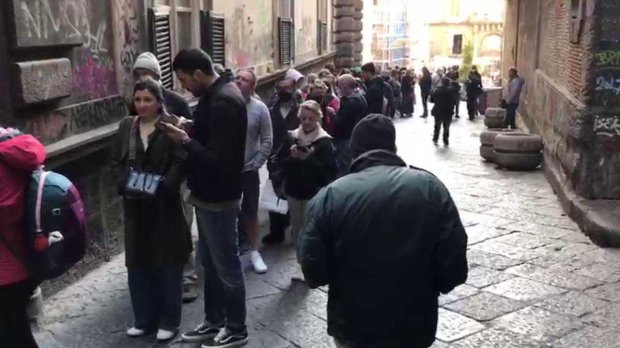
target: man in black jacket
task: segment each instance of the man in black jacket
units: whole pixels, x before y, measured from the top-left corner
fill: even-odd
[[[357,85],[355,78],[350,75],[343,75],[338,78],[337,84],[340,92],[340,108],[334,119],[334,137],[336,149],[336,158],[338,169],[338,177],[344,175],[351,161],[349,150],[349,143],[353,129],[361,119],[367,115],[367,104],[365,99],[361,94],[356,91]]]
[[[328,314],[328,334],[334,337],[338,347],[403,347],[412,348],[429,347],[435,339],[438,317],[438,295],[447,293],[466,280],[468,267],[466,257],[467,237],[456,207],[448,191],[439,179],[427,171],[410,167],[396,154],[395,129],[391,120],[383,115],[368,115],[354,128],[350,149],[354,157],[349,174],[324,188],[310,201],[306,211],[306,224],[301,233],[298,255],[306,281],[311,288],[329,285]]]
[[[283,196],[282,168],[279,168],[278,162],[276,158],[286,140],[288,132],[297,129],[301,123],[298,117],[299,105],[295,96],[296,92],[295,80],[285,78],[276,85],[277,96],[275,104],[270,109],[270,113],[273,131],[273,141],[271,155],[267,165],[269,172],[271,181],[275,192]],[[274,244],[284,242],[285,235],[285,231],[289,224],[289,216],[275,212],[269,212],[270,224],[270,233],[263,238],[263,242],[267,244]]]
[[[235,347],[247,343],[245,291],[244,275],[239,257],[237,242],[237,221],[242,189],[242,172],[244,164],[247,118],[245,101],[230,72],[219,75],[215,72],[210,56],[200,49],[184,49],[179,52],[173,61],[173,68],[182,86],[200,99],[194,118],[194,123],[189,136],[186,131],[169,123],[162,124],[167,135],[174,141],[182,143],[188,153],[187,168],[188,185],[191,192],[190,200],[195,207],[199,233],[199,245],[204,262],[205,278],[205,319],[197,328],[183,334],[183,340],[191,342],[209,340],[203,347]]]
[[[433,142],[437,145],[441,128],[443,126],[443,141],[445,146],[449,146],[449,132],[452,119],[455,101],[455,96],[458,92],[457,86],[448,78],[443,78],[440,86],[433,92],[432,91],[431,99],[434,104],[434,106],[431,112],[435,119]]]
[[[376,75],[376,69],[374,63],[367,63],[362,66],[362,73],[361,75],[366,87],[366,92],[365,96],[367,103],[368,113],[377,113],[382,114],[384,111],[384,91],[386,83],[384,80]]]

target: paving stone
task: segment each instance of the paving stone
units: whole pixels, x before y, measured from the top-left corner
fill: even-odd
[[[592,242],[584,233],[578,230],[578,231],[571,232],[568,234],[560,238],[560,239],[571,242],[575,242],[587,244],[591,244]]]
[[[530,339],[547,342],[561,337],[584,326],[581,321],[574,317],[561,315],[542,309],[534,307],[527,307],[517,312],[511,313],[490,322],[493,327],[509,330],[518,334],[526,336]]]
[[[505,229],[493,227],[486,225],[479,224],[466,228],[468,239],[468,244],[471,245],[493,238],[505,235],[511,233],[510,231]]]
[[[440,340],[435,340],[435,342],[428,348],[452,348],[452,346],[444,342],[438,341]]]
[[[536,304],[535,306],[555,312],[579,317],[592,312],[607,305],[607,302],[587,296],[580,292],[574,291],[567,292],[568,293],[552,297]]]
[[[494,239],[496,241],[512,245],[523,247],[530,249],[534,249],[539,247],[553,243],[555,240],[550,238],[521,232],[516,232],[510,234],[499,237]]]
[[[615,266],[620,267],[620,249],[604,248],[595,248],[584,255],[584,257],[588,258],[594,262],[602,263],[611,266]]]
[[[561,294],[565,292],[565,290],[560,288],[548,285],[527,279],[521,278],[514,278],[495,285],[493,285],[483,290],[515,300],[522,301],[532,301],[544,298],[549,296]]]
[[[575,273],[581,275],[593,278],[599,280],[603,282],[607,282],[611,283],[620,282],[620,269],[615,267],[610,266],[600,263],[594,263],[579,269],[575,271]]]
[[[465,284],[461,284],[463,285],[458,286],[451,292],[445,295],[441,294],[438,299],[439,306],[443,306],[445,304],[457,301],[458,300],[478,293],[479,291],[478,289],[472,286]]]
[[[543,342],[531,341],[522,336],[506,330],[491,328],[467,337],[452,344],[456,348],[534,348],[551,347]]]
[[[445,308],[479,321],[488,321],[517,310],[527,306],[527,304],[487,292],[484,291],[477,294],[449,304],[445,306]]]
[[[587,295],[608,301],[613,302],[620,302],[620,281],[615,283],[605,284],[595,288],[586,291]]]
[[[469,270],[466,284],[479,288],[483,288],[515,277],[513,275],[482,266],[478,266],[473,268]]]
[[[436,337],[440,340],[446,342],[451,342],[485,329],[485,325],[456,313],[440,308],[439,311],[439,317]]]
[[[594,312],[583,317],[582,318],[583,321],[588,324],[600,327],[608,327],[613,328],[620,329],[620,303],[613,303],[607,305],[600,309]]]
[[[512,274],[520,276],[529,279],[541,282],[546,284],[569,289],[583,290],[594,287],[602,283],[600,281],[592,278],[582,276],[567,272],[562,272],[558,270],[553,270],[529,264],[524,264],[507,269],[506,272]]]
[[[497,254],[485,252],[486,251],[469,249],[467,253],[468,262],[477,265],[479,265],[498,270],[504,270],[510,267],[518,265],[522,263],[523,261],[513,259],[502,256]]]
[[[538,249],[532,250],[522,247],[499,242],[492,240],[488,240],[486,241],[469,247],[473,250],[479,250],[491,253],[498,254],[510,258],[522,261],[526,261],[534,259],[539,257],[543,254],[541,252],[537,252]]]
[[[620,347],[620,330],[610,329],[605,329],[591,326],[587,326],[583,330],[579,330],[557,340],[552,343],[552,348],[575,348],[579,347],[596,348],[616,348]]]
[[[567,235],[572,231],[560,228],[541,225],[536,223],[520,222],[509,227],[515,231],[519,231],[537,235],[549,238],[557,239]]]
[[[530,262],[537,265],[545,267],[550,267],[555,264],[564,262],[569,259],[576,256],[581,255],[598,248],[598,246],[579,243],[573,243],[559,240],[554,243],[533,250],[537,252],[542,256],[536,258],[530,259]]]

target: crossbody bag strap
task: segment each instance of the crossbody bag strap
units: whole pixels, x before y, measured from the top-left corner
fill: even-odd
[[[136,138],[138,135],[138,127],[139,117],[136,116],[132,122],[132,124],[130,130],[129,144],[128,153],[128,158],[130,166],[131,167],[133,168],[135,164],[136,156]]]

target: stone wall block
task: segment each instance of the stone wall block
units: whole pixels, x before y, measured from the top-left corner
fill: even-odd
[[[354,17],[357,13],[353,7],[349,6],[344,6],[346,7],[339,7],[334,9],[334,17],[337,19],[344,17]]]
[[[361,11],[355,11],[352,16],[354,19],[358,20],[362,20],[363,18],[363,12]]]
[[[339,68],[350,68],[354,67],[356,63],[354,59],[350,57],[339,57],[335,59],[335,65]]]
[[[356,3],[356,1],[354,0],[333,0],[333,4],[335,7],[354,6]]]
[[[355,47],[353,43],[341,43],[336,46],[336,52],[338,57],[349,57],[353,56]]]
[[[363,24],[362,20],[354,20],[353,31],[362,31],[363,29]]]
[[[355,21],[353,18],[348,17],[335,20],[334,30],[338,33],[339,32],[346,32],[355,31],[356,26]]]
[[[33,104],[64,97],[70,96],[72,84],[71,61],[66,58],[43,60],[13,63],[13,67],[14,81],[16,82],[15,91],[15,97],[18,103],[25,104]]]
[[[345,43],[350,43],[355,41],[355,33],[351,32],[343,32],[341,33],[336,33],[334,36],[334,43],[342,43],[347,42]]]
[[[364,3],[363,0],[354,0],[354,8],[358,11],[362,11],[364,7]]]
[[[359,53],[363,52],[363,43],[360,41],[356,41],[353,43],[354,47],[354,51],[355,53]]]

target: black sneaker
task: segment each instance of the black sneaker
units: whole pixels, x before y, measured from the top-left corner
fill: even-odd
[[[201,346],[203,348],[212,348],[210,347],[224,348],[239,347],[244,345],[248,343],[248,337],[247,330],[238,331],[234,331],[228,328],[224,327],[220,331],[214,338],[210,340],[206,343]]]
[[[195,342],[202,341],[213,338],[219,333],[222,328],[221,326],[211,326],[203,322],[197,326],[194,330],[188,331],[182,334],[182,338],[184,342]]]

